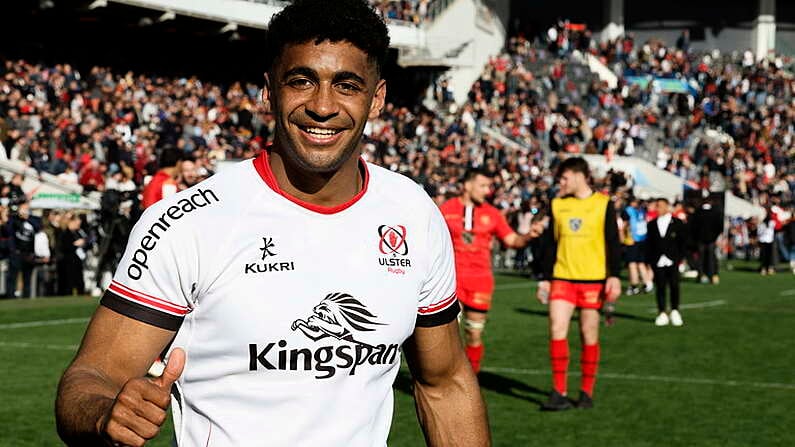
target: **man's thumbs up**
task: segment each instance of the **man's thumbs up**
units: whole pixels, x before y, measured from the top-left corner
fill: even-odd
[[[180,377],[184,369],[186,361],[186,355],[183,349],[175,348],[171,353],[161,376],[153,379],[141,377],[132,379],[127,382],[117,396],[111,407],[100,422],[99,426],[103,437],[115,443],[131,446],[142,446],[149,440],[156,436],[166,419],[166,412],[170,403],[170,391],[172,386]]]
[[[175,348],[171,353],[168,359],[168,361],[161,376],[153,380],[154,383],[166,390],[170,390],[172,385],[178,380],[182,373],[185,365],[186,355],[182,348]]]

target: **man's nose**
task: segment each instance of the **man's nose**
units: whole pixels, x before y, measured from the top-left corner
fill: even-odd
[[[317,88],[310,101],[306,105],[306,112],[311,118],[317,121],[325,121],[336,116],[339,112],[339,108],[332,86],[326,83],[321,83],[319,87]]]

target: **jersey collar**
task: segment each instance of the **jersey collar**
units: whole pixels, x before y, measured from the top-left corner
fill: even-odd
[[[262,179],[271,190],[292,202],[304,208],[317,213],[324,214],[334,214],[342,211],[352,206],[362,198],[368,189],[369,181],[369,172],[366,163],[359,157],[359,165],[363,178],[363,185],[361,190],[353,197],[348,201],[342,204],[331,207],[316,205],[302,200],[288,194],[281,189],[270,167],[268,159],[269,154],[268,150],[263,150],[259,156],[253,162],[256,170]]]

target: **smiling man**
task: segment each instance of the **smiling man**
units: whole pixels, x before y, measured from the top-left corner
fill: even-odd
[[[389,434],[393,405],[392,385],[399,371],[403,351],[412,374],[418,414],[428,445],[488,446],[489,440],[485,409],[476,381],[464,355],[456,321],[458,309],[452,245],[442,215],[420,187],[404,177],[365,163],[360,157],[360,139],[366,121],[379,115],[387,89],[380,73],[389,43],[386,26],[363,0],[308,0],[297,0],[274,17],[270,24],[265,56],[269,63],[262,99],[277,119],[274,144],[255,159],[243,162],[199,184],[160,201],[146,211],[132,233],[126,253],[87,330],[81,348],[61,380],[56,406],[59,434],[70,445],[142,445],[157,435],[172,405],[177,446],[248,446],[384,446]],[[143,377],[155,357],[164,349],[168,354],[164,374],[156,379]],[[202,206],[188,206],[196,193],[211,198]]]

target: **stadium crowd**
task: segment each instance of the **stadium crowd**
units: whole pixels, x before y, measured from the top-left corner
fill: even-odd
[[[408,22],[418,26],[423,23],[429,18],[430,8],[432,0],[371,0],[371,3],[385,20],[393,21]]]
[[[494,192],[490,201],[507,215],[520,233],[528,232],[531,220],[544,217],[549,201],[555,194],[553,171],[568,154],[646,155],[661,168],[678,175],[695,188],[730,191],[768,209],[766,219],[733,219],[721,250],[725,255],[756,258],[769,239],[766,225],[772,225],[779,260],[795,259],[795,240],[792,205],[795,194],[795,81],[781,57],[757,63],[745,55],[690,52],[685,34],[674,48],[653,40],[637,47],[631,35],[599,45],[585,26],[561,22],[533,41],[519,35],[509,39],[504,52],[490,59],[461,107],[450,107],[448,85],[437,88],[440,108],[387,106],[365,129],[364,158],[417,180],[438,203],[460,192],[459,179],[468,167],[481,166],[494,175]],[[264,148],[273,132],[273,117],[261,108],[258,85],[242,83],[223,86],[192,78],[171,78],[119,72],[97,66],[83,73],[67,64],[48,66],[9,59],[0,65],[0,159],[19,161],[66,184],[73,184],[114,197],[102,211],[102,223],[118,218],[129,224],[140,214],[140,191],[159,172],[158,156],[164,147],[176,148],[182,162],[168,173],[179,191],[213,174],[218,161],[251,158]],[[67,284],[63,278],[82,268],[89,248],[99,249],[109,230],[104,224],[91,229],[77,212],[45,211],[42,217],[31,217],[20,175],[0,184],[1,254],[9,263],[6,296],[14,296],[17,272],[22,272],[27,296],[32,266],[49,265],[50,269],[36,269],[46,286],[40,294],[83,292],[83,283]],[[612,171],[594,181],[596,188],[613,196],[620,211],[634,201],[632,177]],[[416,22],[423,19],[430,2],[422,1],[376,2],[385,17]],[[619,86],[612,89],[591,74],[580,58],[585,51],[599,58],[619,75]],[[683,80],[692,92],[670,92],[634,81],[640,75]],[[514,268],[528,268],[529,251],[500,257],[499,261]],[[697,212],[678,202],[674,211],[684,218]],[[654,217],[654,206],[641,201],[640,206],[649,220]],[[48,238],[34,251],[38,233]]]

